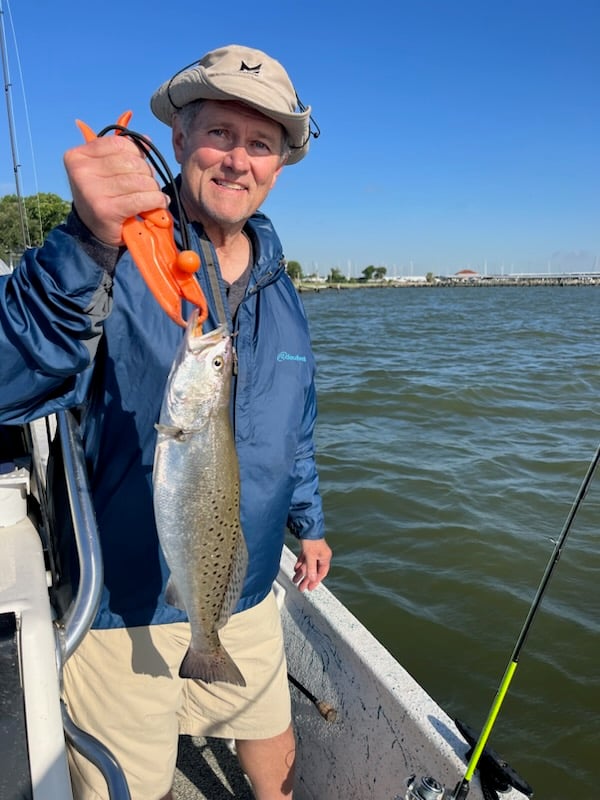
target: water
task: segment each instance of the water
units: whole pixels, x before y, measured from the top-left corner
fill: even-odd
[[[550,556],[600,440],[600,370],[598,352],[600,287],[357,289],[304,294],[318,365],[319,420],[317,430],[321,485],[335,565],[327,584],[447,711],[478,730],[483,724]],[[600,619],[598,523],[600,519],[600,468],[570,532],[489,743],[532,785],[539,800],[570,800],[600,796],[600,670],[598,666]]]

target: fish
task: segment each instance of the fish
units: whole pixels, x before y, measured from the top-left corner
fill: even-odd
[[[230,410],[233,357],[232,338],[225,325],[203,335],[196,310],[191,315],[168,377],[159,417],[153,471],[153,503],[158,536],[170,573],[165,592],[165,601],[187,613],[191,629],[191,640],[179,670],[180,677],[200,679],[207,683],[219,681],[245,686],[245,679],[219,640],[219,632],[231,615],[239,599],[247,568],[248,556],[240,520],[240,480]]]

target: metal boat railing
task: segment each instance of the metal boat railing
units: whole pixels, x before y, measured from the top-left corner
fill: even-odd
[[[94,508],[89,488],[82,444],[77,423],[70,412],[61,411],[57,415],[57,430],[61,447],[66,485],[80,568],[80,576],[76,596],[61,620],[57,624],[63,665],[76,649],[92,624],[100,602],[103,583],[103,566]]]
[[[54,621],[57,669],[61,685],[63,667],[79,645],[91,626],[99,606],[103,583],[103,567],[95,511],[89,486],[79,426],[72,412],[61,411],[56,414],[56,433],[62,458],[67,495],[79,565],[79,583],[74,597],[61,618]],[[110,800],[130,800],[129,788],[118,762],[105,745],[89,733],[78,727],[69,716],[66,706],[61,699],[60,708],[65,738],[73,748],[98,768],[105,778]],[[41,516],[40,532],[53,582],[57,577],[54,556],[54,544],[46,485],[45,469],[50,447],[51,431],[47,419],[45,436],[31,425],[26,433],[33,460],[32,468],[34,474]]]
[[[82,443],[78,424],[70,411],[59,411],[57,415],[57,431],[60,443],[69,503],[80,569],[79,583],[75,597],[62,618],[56,622],[58,648],[60,657],[59,675],[63,666],[79,645],[91,626],[99,605],[103,584],[103,566],[95,513],[89,486]],[[100,769],[106,781],[110,800],[130,800],[130,793],[123,773],[116,759],[103,743],[77,726],[68,715],[65,705],[61,701],[63,724],[66,738],[75,749]]]

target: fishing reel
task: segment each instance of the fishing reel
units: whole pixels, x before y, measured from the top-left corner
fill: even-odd
[[[437,780],[429,776],[425,776],[421,778],[417,779],[415,775],[409,779],[406,793],[403,799],[398,797],[397,800],[451,800],[451,796]]]
[[[434,778],[430,776],[425,776],[418,778],[414,775],[408,779],[407,789],[404,797],[398,796],[394,800],[457,800],[458,795],[451,789],[447,789]]]
[[[430,776],[424,776],[417,779],[415,774],[408,779],[407,789],[404,797],[398,796],[394,800],[465,800],[469,792],[469,783],[463,780],[458,783],[454,789],[445,787],[434,778]],[[533,791],[529,785],[517,776],[511,768],[505,764],[496,766],[495,775],[485,771],[481,774],[482,782],[482,788],[485,798],[499,800],[514,787],[521,791],[528,797],[532,797]],[[514,780],[506,780],[505,776],[507,769],[514,778]],[[502,779],[497,773],[502,772]]]
[[[453,789],[445,787],[434,778],[430,776],[424,776],[418,779],[414,775],[409,778],[406,792],[403,798],[399,796],[394,800],[464,800],[468,793],[468,784],[460,783]]]

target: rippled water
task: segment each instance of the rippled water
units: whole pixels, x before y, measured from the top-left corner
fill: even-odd
[[[319,419],[317,434],[322,491],[335,563],[328,585],[451,715],[481,729],[537,588],[600,438],[599,287],[449,288],[329,290],[303,296],[310,322],[318,365]],[[570,532],[489,743],[532,785],[539,800],[567,800],[600,796],[600,646],[599,470]]]

